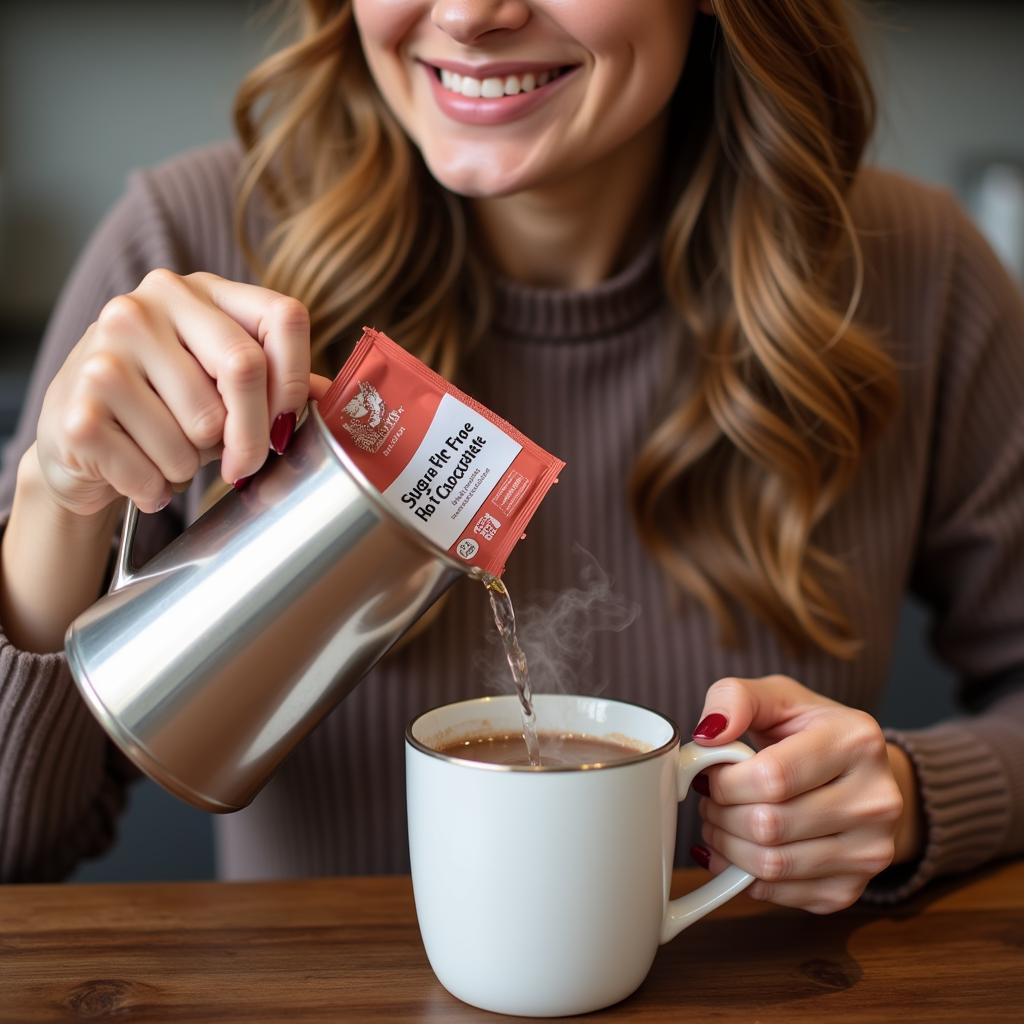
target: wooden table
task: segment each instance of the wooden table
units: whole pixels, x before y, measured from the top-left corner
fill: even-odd
[[[408,877],[322,879],[265,883],[137,884],[0,887],[0,1020],[20,1024],[43,1021],[194,1022],[237,1021],[249,1024],[316,1021],[493,1021],[502,1019],[459,1003],[433,978],[418,934]],[[646,983],[632,998],[594,1017],[635,1022],[673,1021],[956,1022],[1024,1021],[1024,863],[1010,863],[934,887],[906,905],[883,911],[860,906],[826,918],[772,907],[740,896],[662,948]],[[674,894],[696,886],[706,877],[697,870],[676,873]]]

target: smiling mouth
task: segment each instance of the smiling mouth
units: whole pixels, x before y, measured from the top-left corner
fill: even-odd
[[[537,72],[480,78],[464,75],[431,65],[431,69],[444,89],[453,94],[468,98],[498,99],[536,91],[546,86],[574,70],[578,65],[568,65]]]

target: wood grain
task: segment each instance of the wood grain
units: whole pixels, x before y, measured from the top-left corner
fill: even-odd
[[[58,1021],[189,1022],[244,1021],[250,1024],[317,1021],[434,1022],[498,1021],[502,1018],[465,1006],[449,995],[432,976],[420,940],[407,876],[247,883],[29,886],[0,887],[0,1021],[21,1024]],[[642,1023],[667,1021],[822,1022],[953,1022],[965,1024],[1024,1020],[1024,863],[1017,862],[937,885],[899,908],[877,910],[860,906],[826,918],[772,907],[741,896],[663,947],[646,982],[633,997],[593,1017]],[[693,888],[707,877],[697,870],[675,875],[674,894]]]

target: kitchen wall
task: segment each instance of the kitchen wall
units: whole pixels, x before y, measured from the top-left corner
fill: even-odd
[[[229,135],[230,94],[242,74],[265,50],[270,27],[259,5],[245,0],[181,0],[140,4],[119,0],[11,0],[0,6],[0,438],[12,429],[41,327],[77,252],[105,209],[116,199],[128,170],[160,161],[185,148]],[[985,163],[995,160],[1024,165],[1024,3],[911,2],[867,5],[869,45],[884,113],[874,153],[877,161],[960,192],[966,203]],[[79,869],[78,879],[205,877],[213,871],[209,820],[147,783],[136,788],[118,846],[109,856]],[[926,615],[908,603],[892,674],[894,685],[881,719],[892,724],[914,725],[949,713],[951,680],[925,649]]]

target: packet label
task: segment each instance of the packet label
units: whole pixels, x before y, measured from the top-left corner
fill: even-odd
[[[326,425],[355,463],[401,520],[458,559],[498,576],[503,571],[505,562],[564,463],[535,444],[507,422],[445,380],[381,332],[365,327],[362,338],[318,405]]]

